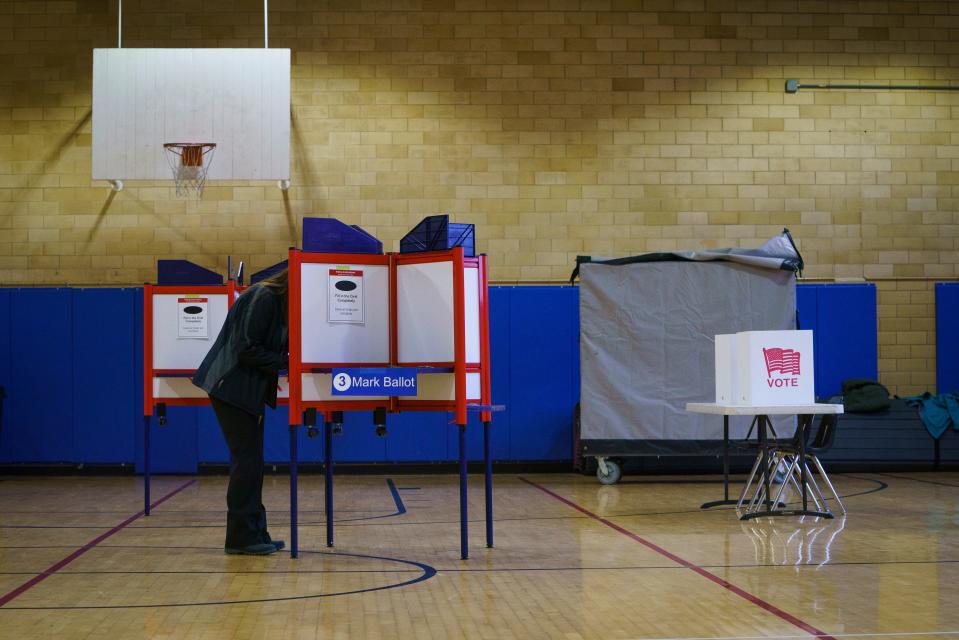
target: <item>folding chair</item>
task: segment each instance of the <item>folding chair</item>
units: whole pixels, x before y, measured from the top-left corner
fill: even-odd
[[[810,494],[818,505],[821,511],[826,504],[826,500],[808,465],[808,461],[812,461],[821,478],[825,482],[842,513],[847,513],[844,505],[824,469],[819,456],[827,452],[833,445],[838,425],[838,416],[834,414],[826,414],[821,416],[816,434],[811,444],[807,444],[805,452],[805,460],[800,460],[798,443],[786,445],[778,444],[769,458],[783,461],[787,464],[786,479],[783,483],[776,498],[777,503],[781,498],[787,483],[801,490],[802,467],[805,467],[807,484],[811,490]]]

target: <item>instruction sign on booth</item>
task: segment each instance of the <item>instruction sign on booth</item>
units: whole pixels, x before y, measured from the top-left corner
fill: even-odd
[[[365,305],[364,300],[363,275],[362,270],[343,267],[329,269],[328,310],[328,321],[335,323],[348,323],[361,324],[365,323],[364,312]]]
[[[208,339],[209,330],[208,297],[182,297],[177,300],[178,320],[178,326],[177,337],[181,339]]]

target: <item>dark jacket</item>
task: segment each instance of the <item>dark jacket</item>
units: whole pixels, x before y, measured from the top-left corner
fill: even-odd
[[[260,414],[265,403],[275,409],[279,369],[287,368],[287,342],[286,311],[283,297],[267,286],[260,284],[251,287],[241,295],[231,308],[216,340],[192,379],[193,383],[204,390],[211,396],[254,414]]]

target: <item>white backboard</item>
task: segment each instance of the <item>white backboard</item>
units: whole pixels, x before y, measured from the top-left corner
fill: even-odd
[[[209,142],[217,144],[207,176],[209,180],[289,180],[290,167],[290,49],[252,49],[113,49],[94,49],[93,96],[92,179],[97,180],[172,180],[172,172],[162,144],[172,142]]]

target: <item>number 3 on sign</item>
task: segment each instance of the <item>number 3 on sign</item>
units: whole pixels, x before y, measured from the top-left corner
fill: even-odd
[[[339,373],[334,377],[333,381],[333,385],[336,390],[340,392],[344,392],[350,389],[352,385],[351,379],[349,375],[345,373]]]

